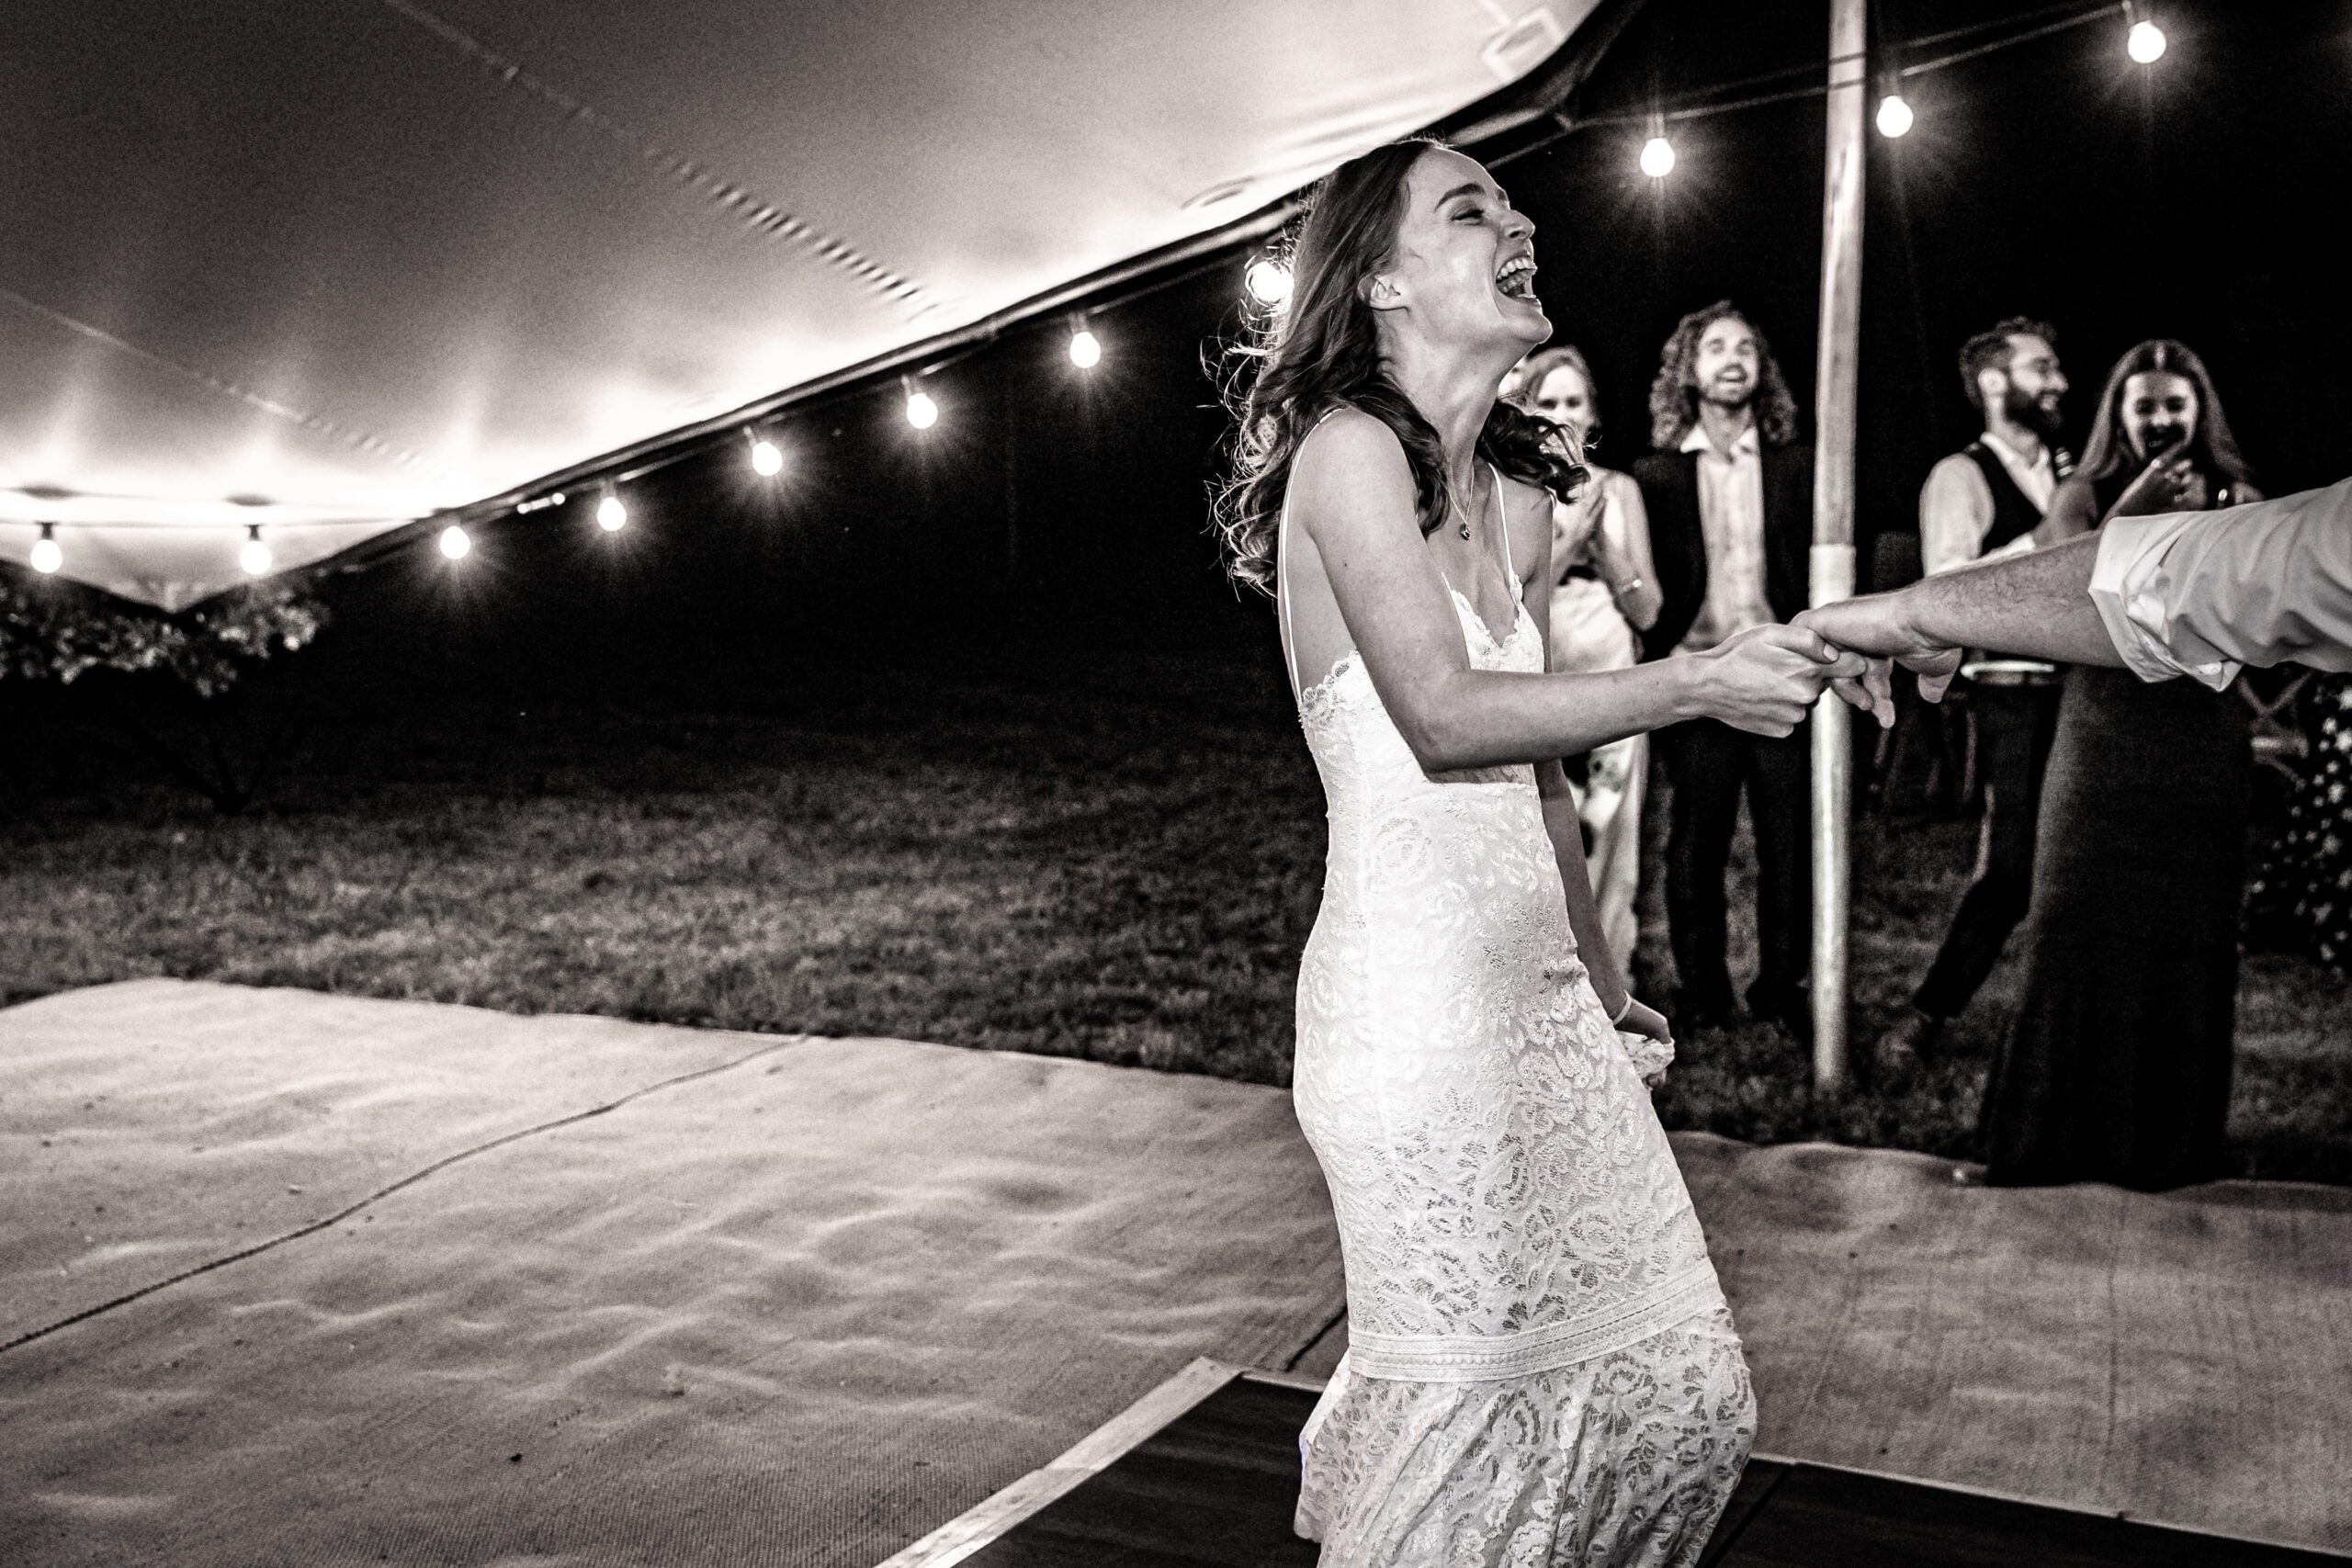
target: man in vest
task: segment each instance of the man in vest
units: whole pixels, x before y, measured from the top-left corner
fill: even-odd
[[[2039,794],[2056,721],[2061,680],[2056,666],[2039,660],[1973,653],[1963,664],[1984,805],[1975,874],[1939,953],[1905,1012],[1878,1039],[1873,1057],[1884,1073],[1907,1071],[1932,1046],[1945,1021],[1962,1011],[1996,963],[2007,938],[2027,911],[2030,889]],[[2068,453],[2052,445],[2061,427],[2061,401],[2067,388],[2048,324],[2013,317],[1968,340],[1959,357],[1964,389],[1984,418],[1981,437],[1934,466],[1920,495],[1922,567],[1930,575],[1983,559],[2030,550],[2056,485],[2073,468]]]

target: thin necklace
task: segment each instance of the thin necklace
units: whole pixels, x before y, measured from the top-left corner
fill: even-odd
[[[1465,541],[1473,537],[1469,519],[1461,507],[1453,487],[1449,485],[1448,496],[1450,512],[1457,520],[1459,536]]]

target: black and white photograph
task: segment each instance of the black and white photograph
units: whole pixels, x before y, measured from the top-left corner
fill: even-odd
[[[2352,304],[2336,223],[2352,166],[2352,0],[21,0],[0,50],[0,1566],[175,1568],[2290,1568],[2352,1559]]]

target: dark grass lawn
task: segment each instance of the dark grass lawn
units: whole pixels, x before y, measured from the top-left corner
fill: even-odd
[[[750,1030],[888,1035],[1287,1083],[1295,969],[1320,888],[1322,804],[1310,764],[1272,672],[1166,660],[1088,677],[811,676],[761,715],[698,715],[673,702],[622,710],[478,702],[309,721],[261,807],[224,819],[80,721],[39,733],[45,754],[7,780],[14,825],[0,872],[0,998],[155,975]],[[1659,1105],[1668,1123],[1764,1141],[1817,1138],[1968,1156],[1987,1063],[2020,984],[2017,945],[1917,1082],[1815,1101],[1804,1050],[1774,1029],[1743,1026],[1688,1037]],[[2296,958],[2256,956],[2244,976],[2233,1135],[2248,1174],[2352,1182],[2352,996],[2339,977]],[[1862,821],[1856,847],[1855,1040],[1866,1043],[1923,972],[1973,859],[1971,825]],[[1671,979],[1654,893],[1635,969],[1655,990]],[[1753,971],[1753,942],[1736,891],[1734,976]]]

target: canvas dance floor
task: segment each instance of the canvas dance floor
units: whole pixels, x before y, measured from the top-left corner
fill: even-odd
[[[1313,1373],[1339,1353],[1340,1269],[1324,1193],[1279,1090],[900,1042],[767,1037],[151,980],[56,996],[0,1013],[0,1562],[775,1563],[870,1568],[1041,1467],[1199,1358]],[[1814,1146],[1760,1150],[1697,1135],[1676,1140],[1750,1349],[1768,1452],[2279,1541],[2352,1549],[2352,1339],[2341,1325],[2352,1269],[2352,1190],[2230,1183],[2156,1199],[2097,1188],[1995,1193],[1952,1188],[1941,1161]]]

